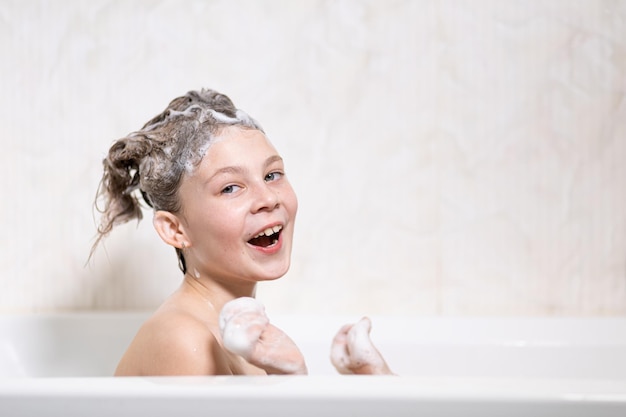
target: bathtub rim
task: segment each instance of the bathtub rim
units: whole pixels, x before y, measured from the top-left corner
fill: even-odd
[[[393,400],[458,400],[556,402],[607,402],[626,405],[626,380],[602,379],[533,378],[453,377],[405,376],[319,375],[290,376],[271,375],[267,376],[180,376],[132,377],[0,377],[0,400],[12,396],[83,396],[107,398],[121,397],[218,398],[283,398],[287,396],[310,399],[339,398],[388,399]]]

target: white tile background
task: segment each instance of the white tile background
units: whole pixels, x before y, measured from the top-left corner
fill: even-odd
[[[161,243],[149,220],[117,228],[90,265],[85,265],[95,231],[92,204],[101,173],[101,160],[113,140],[139,128],[177,96],[201,87],[217,88],[260,121],[284,157],[300,202],[292,270],[283,279],[260,285],[258,294],[270,312],[456,315],[626,315],[626,1],[538,1],[284,0],[164,1],[0,0],[0,228],[0,311],[35,311],[89,309],[152,309],[181,282],[173,250]]]

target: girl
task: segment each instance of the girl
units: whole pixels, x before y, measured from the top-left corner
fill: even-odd
[[[289,267],[297,205],[296,196],[286,176],[283,159],[269,141],[260,125],[244,112],[236,108],[228,97],[215,91],[204,89],[174,99],[164,111],[145,124],[142,129],[116,141],[103,161],[104,172],[97,197],[105,202],[94,248],[118,224],[142,217],[141,200],[153,209],[153,226],[162,240],[174,248],[184,277],[181,285],[142,326],[118,365],[115,375],[206,375],[305,374],[307,370],[301,352],[289,337],[271,324],[254,298],[257,282],[283,277]],[[342,328],[333,342],[331,359],[341,373],[391,373],[369,339],[369,320],[365,319],[356,325]]]

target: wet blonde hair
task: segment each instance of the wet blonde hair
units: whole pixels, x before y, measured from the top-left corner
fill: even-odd
[[[237,126],[263,131],[260,125],[243,111],[236,108],[230,98],[214,90],[204,89],[198,91],[192,91],[171,101],[164,111],[146,123],[141,129],[115,141],[103,162],[104,173],[99,186],[94,207],[102,214],[97,232],[97,237],[92,249],[92,254],[102,239],[117,225],[135,219],[142,220],[142,201],[155,210],[162,210],[175,213],[181,208],[178,192],[183,176],[191,174],[201,161],[211,143],[219,134],[221,129],[227,126]],[[185,273],[186,266],[182,250],[176,248],[180,269]]]

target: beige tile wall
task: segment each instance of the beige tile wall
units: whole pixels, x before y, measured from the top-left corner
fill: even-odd
[[[292,271],[279,281],[261,285],[258,294],[270,312],[461,315],[626,315],[626,1],[315,1],[311,0],[215,1],[0,1],[0,199],[0,311],[33,311],[83,309],[153,309],[180,281],[174,254],[153,232],[148,212],[144,223],[122,226],[112,234],[90,264],[85,265],[95,231],[92,203],[101,173],[100,162],[112,140],[140,127],[175,97],[191,89],[210,87],[223,91],[262,123],[285,158],[300,204]]]

